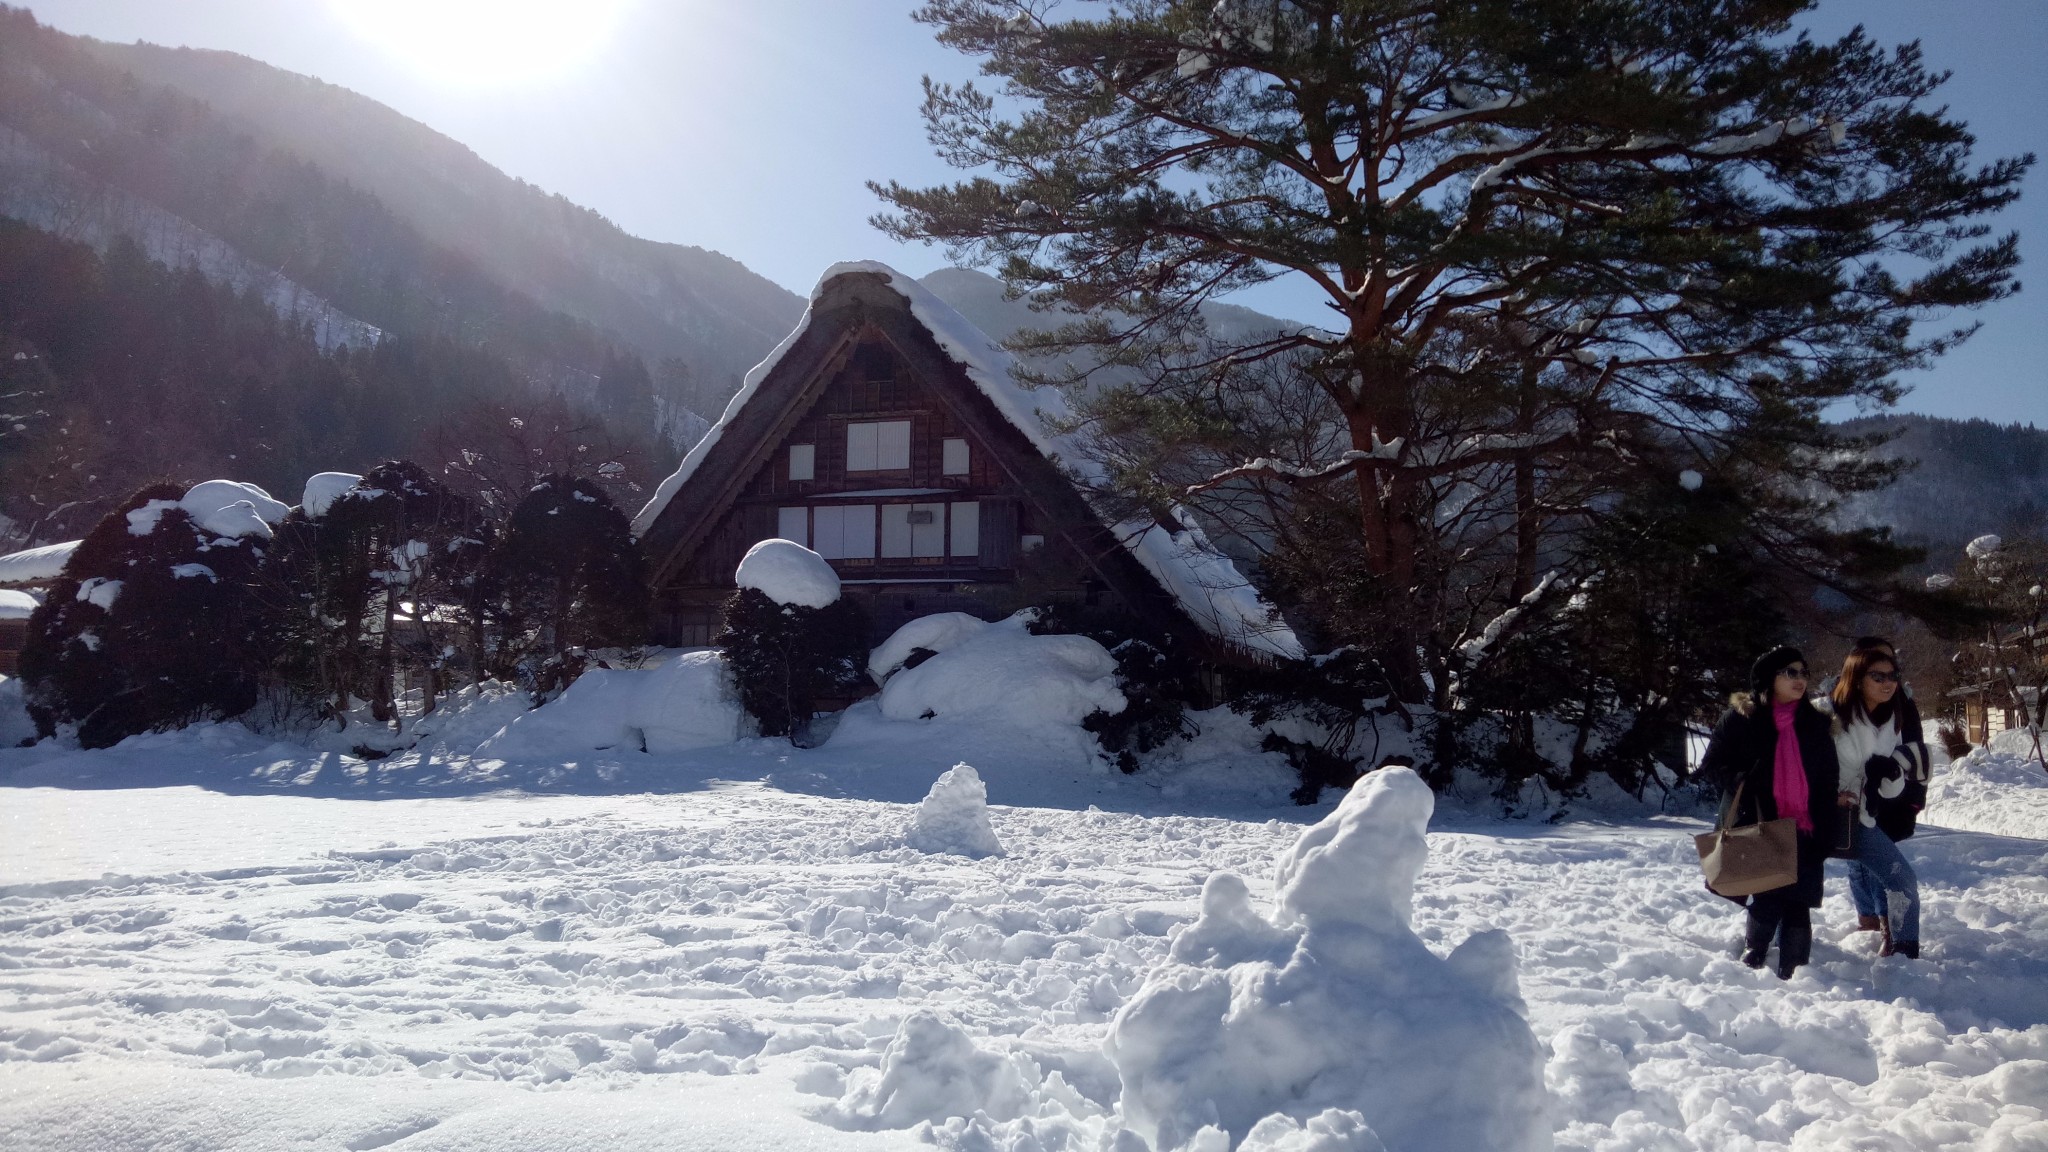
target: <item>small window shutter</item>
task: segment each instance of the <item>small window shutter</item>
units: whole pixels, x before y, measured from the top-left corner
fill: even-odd
[[[1013,500],[980,500],[980,518],[978,548],[980,566],[992,568],[1009,568],[1014,565],[1018,536],[1018,508]]]

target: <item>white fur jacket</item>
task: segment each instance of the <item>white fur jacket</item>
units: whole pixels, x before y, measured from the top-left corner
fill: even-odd
[[[1876,827],[1876,822],[1869,810],[1865,790],[1865,764],[1874,756],[1892,761],[1893,769],[1874,781],[1878,795],[1887,799],[1899,795],[1905,788],[1907,772],[1901,771],[1897,754],[1902,744],[1898,711],[1894,710],[1883,726],[1873,725],[1867,716],[1843,717],[1826,696],[1813,699],[1814,706],[1831,717],[1831,732],[1836,748],[1840,777],[1840,791],[1854,793],[1858,798],[1858,817],[1864,827]]]

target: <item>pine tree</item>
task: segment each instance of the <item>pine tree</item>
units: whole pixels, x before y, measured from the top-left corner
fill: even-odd
[[[1988,239],[1981,218],[2012,200],[2031,156],[1971,168],[1969,133],[1928,103],[1939,83],[1912,45],[1887,54],[1858,31],[1829,44],[1789,35],[1799,0],[1135,0],[1094,19],[1053,19],[1038,0],[931,0],[917,15],[1002,83],[1002,101],[973,85],[926,84],[925,120],[941,156],[977,176],[944,188],[874,187],[895,209],[875,222],[897,238],[944,242],[957,260],[997,267],[1013,289],[1096,317],[1022,342],[1027,351],[1093,354],[1081,364],[1140,369],[1144,383],[1099,395],[1089,411],[1103,432],[1142,429],[1119,486],[1142,500],[1306,502],[1346,512],[1374,649],[1407,700],[1443,697],[1461,614],[1482,620],[1531,589],[1557,533],[1583,523],[1582,474],[1680,443],[1711,460],[1764,447],[1778,470],[1767,478],[1805,548],[1831,492],[1883,482],[1883,468],[1848,466],[1816,414],[1847,399],[1883,406],[1899,395],[1891,373],[1928,362],[1965,333],[1913,336],[1912,322],[2014,291],[2015,237]],[[1313,285],[1329,306],[1321,326],[1245,333],[1208,326],[1201,308],[1219,295],[1285,277]],[[1308,400],[1272,454],[1235,436],[1212,398],[1235,388],[1277,405]],[[1458,571],[1474,551],[1494,558],[1489,572]],[[1807,550],[1839,576],[1854,565]],[[1308,384],[1276,396],[1261,379]],[[1784,495],[1814,484],[1819,500]]]

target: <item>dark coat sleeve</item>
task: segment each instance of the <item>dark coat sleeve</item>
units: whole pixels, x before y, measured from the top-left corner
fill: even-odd
[[[1756,822],[1759,818],[1757,806],[1759,800],[1754,783],[1743,793],[1741,811],[1731,811],[1737,786],[1754,772],[1756,757],[1750,718],[1732,707],[1722,719],[1711,736],[1701,762],[1700,774],[1717,788],[1722,798],[1721,826],[1725,827]]]
[[[1930,777],[1929,760],[1922,721],[1916,701],[1902,690],[1898,696],[1897,718],[1900,732],[1900,743],[1891,757],[1906,781],[1924,784]]]

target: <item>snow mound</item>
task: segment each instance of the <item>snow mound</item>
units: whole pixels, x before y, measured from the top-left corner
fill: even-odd
[[[998,1121],[1017,1116],[1032,1099],[1032,1083],[1023,1058],[980,1050],[963,1029],[928,1009],[917,1009],[904,1018],[883,1054],[879,1077],[869,1074],[851,1081],[846,1094],[823,1110],[821,1117],[839,1128],[861,1130],[898,1129],[982,1113]]]
[[[987,622],[966,613],[948,612],[921,617],[905,623],[880,646],[872,651],[869,666],[870,675],[878,684],[885,683],[890,675],[902,666],[916,649],[923,648],[934,653],[947,651],[989,626]]]
[[[361,481],[360,475],[338,472],[322,472],[309,477],[304,486],[302,494],[301,509],[308,518],[317,519],[325,515],[335,501]]]
[[[597,749],[665,754],[732,743],[741,735],[742,712],[731,691],[724,654],[714,649],[685,652],[651,670],[593,669],[584,673],[555,700],[521,715],[477,746],[477,755],[507,760],[529,760],[581,756]]]
[[[2048,841],[2048,774],[2034,758],[2033,737],[2023,729],[1998,733],[1991,742],[1936,770],[1930,784],[1923,820],[1943,827]]]
[[[739,587],[756,589],[778,604],[822,609],[837,601],[840,595],[840,580],[830,564],[814,551],[792,541],[776,538],[761,541],[748,550],[737,569],[735,579]]]
[[[1385,1146],[1359,1113],[1332,1108],[1312,1118],[1304,1124],[1297,1124],[1292,1117],[1277,1113],[1265,1118],[1255,1125],[1238,1148],[1238,1152],[1385,1152]]]
[[[961,762],[940,776],[920,804],[907,841],[912,848],[928,854],[955,854],[978,858],[1003,855],[1003,850],[990,821],[985,784],[972,766]]]
[[[13,590],[0,589],[0,620],[24,620],[29,618],[38,605],[37,601],[27,593]]]
[[[1006,620],[962,632],[957,641],[929,660],[891,676],[880,695],[880,710],[887,719],[912,720],[935,717],[1034,729],[1076,725],[1094,710],[1121,713],[1127,702],[1115,683],[1116,662],[1109,652],[1091,638],[1069,635],[1033,635],[1026,629],[1030,613],[1021,613]]]
[[[1367,1132],[1393,1152],[1548,1149],[1552,1143],[1539,1047],[1523,1013],[1510,942],[1500,930],[1478,931],[1445,958],[1436,955],[1410,930],[1411,894],[1428,852],[1424,836],[1435,802],[1426,784],[1409,769],[1387,768],[1361,779],[1331,815],[1305,832],[1279,859],[1276,908],[1270,920],[1252,908],[1247,887],[1233,875],[1215,875],[1204,889],[1202,916],[1175,939],[1167,959],[1117,1015],[1106,1047],[1121,1072],[1125,1121],[1156,1148],[1199,1147],[1205,1126],[1243,1142],[1257,1129],[1270,1148],[1372,1148]],[[1313,1136],[1285,1130],[1275,1113],[1321,1127]],[[1358,1129],[1328,1117],[1330,1109],[1357,1113]]]
[[[35,726],[26,711],[22,682],[16,677],[0,676],[0,748],[12,747],[36,737]]]

